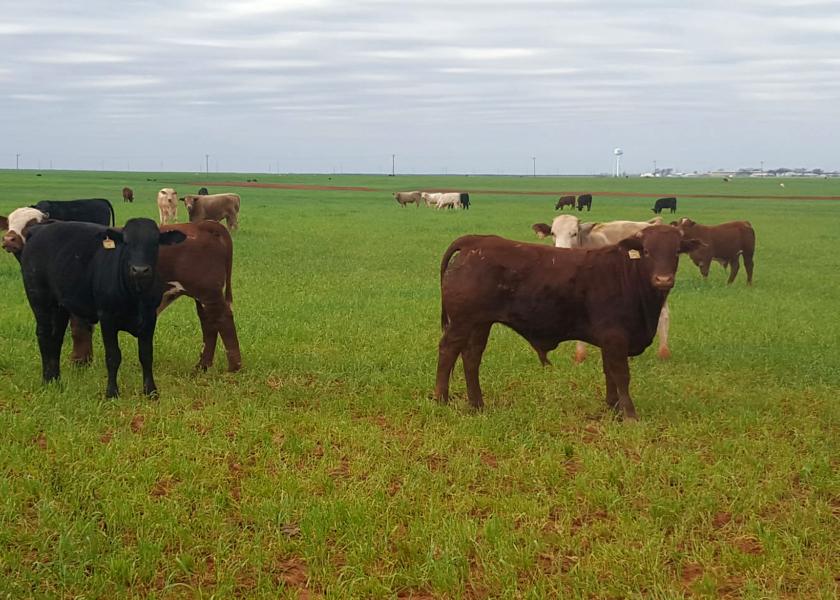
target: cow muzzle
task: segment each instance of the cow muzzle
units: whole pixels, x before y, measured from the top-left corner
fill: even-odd
[[[17,232],[7,232],[2,239],[2,248],[8,252],[14,254],[16,254],[22,251],[24,244],[23,240]]]
[[[654,275],[652,281],[653,286],[659,290],[666,291],[672,289],[674,285],[675,280],[673,275]]]

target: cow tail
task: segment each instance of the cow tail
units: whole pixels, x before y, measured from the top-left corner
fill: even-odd
[[[465,237],[460,237],[453,242],[446,250],[442,258],[440,270],[440,276],[441,290],[443,283],[443,278],[453,255],[460,251],[465,240]],[[449,321],[448,317],[443,306],[443,299],[441,293],[441,328],[445,329]]]
[[[110,201],[106,199],[105,200],[107,203],[110,210],[111,218],[111,226],[114,227],[115,225],[115,212],[113,207]]]

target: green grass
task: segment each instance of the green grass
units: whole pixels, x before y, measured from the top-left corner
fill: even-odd
[[[0,255],[0,292],[4,298],[0,348],[0,597],[223,597],[674,598],[687,596],[765,598],[834,598],[838,595],[840,330],[838,307],[837,201],[773,199],[780,195],[839,195],[836,180],[758,181],[452,177],[256,176],[262,182],[371,186],[383,193],[242,189],[242,227],[235,237],[234,308],[246,368],[229,376],[221,356],[208,374],[191,373],[202,341],[191,301],[179,301],[159,319],[154,370],[162,396],[156,401],[142,397],[135,341],[124,334],[120,400],[104,401],[105,369],[98,335],[92,368],[75,370],[64,360],[61,384],[42,386],[34,325],[13,257]],[[389,191],[427,187],[551,191],[578,190],[759,195],[762,199],[680,199],[679,214],[706,223],[748,218],[757,232],[755,286],[746,288],[743,271],[731,287],[716,263],[707,282],[685,258],[671,297],[673,359],[663,364],[649,351],[631,362],[632,392],[641,421],[632,425],[613,420],[603,408],[603,379],[596,351],[583,366],[572,365],[572,343],[564,343],[551,355],[555,366],[543,369],[525,341],[506,329],[495,327],[481,369],[487,409],[475,415],[466,406],[461,366],[456,367],[453,404],[441,407],[430,400],[439,331],[439,260],[450,241],[463,233],[493,233],[531,241],[531,223],[551,220],[554,197],[472,194],[473,210],[458,213],[397,207]],[[0,173],[0,215],[39,199],[107,196],[114,201],[119,223],[133,216],[156,217],[155,191],[168,184],[183,192],[244,176],[44,172]],[[588,219],[648,219],[652,199],[597,195]],[[135,188],[135,204],[117,202],[123,184]]]

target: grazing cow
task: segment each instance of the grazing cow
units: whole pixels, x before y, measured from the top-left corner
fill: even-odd
[[[132,188],[127,187],[122,188],[122,195],[124,202],[133,203],[134,197]]]
[[[238,217],[240,209],[240,195],[231,193],[200,196],[188,195],[183,198],[189,217],[190,222],[194,223],[203,220],[219,221],[226,219],[228,228],[234,232],[238,227]]]
[[[594,249],[616,244],[622,240],[652,226],[662,224],[662,217],[657,217],[646,222],[624,221],[615,221],[603,223],[581,223],[577,217],[570,215],[560,215],[553,220],[551,227],[544,223],[534,224],[532,228],[539,238],[554,236],[555,248],[573,248]],[[657,332],[659,343],[657,354],[661,359],[668,359],[671,355],[668,345],[670,315],[667,301],[664,301],[659,318]],[[586,359],[586,348],[583,342],[577,341],[575,353],[575,362],[580,363]]]
[[[473,408],[484,406],[478,375],[482,355],[493,323],[502,323],[517,332],[531,344],[543,364],[548,364],[547,353],[564,340],[581,339],[601,348],[606,384],[606,403],[626,418],[634,419],[636,414],[629,392],[630,379],[628,357],[641,354],[650,344],[655,334],[657,318],[674,281],[679,253],[690,251],[700,242],[685,239],[674,227],[654,225],[617,244],[594,250],[562,249],[514,241],[494,236],[464,236],[454,241],[445,252],[441,262],[442,336],[440,342],[434,395],[439,401],[448,402],[450,374],[459,355],[463,360],[468,399]]]
[[[592,194],[583,194],[578,196],[577,201],[577,207],[578,211],[582,211],[585,205],[587,211],[591,211],[592,199]]]
[[[575,196],[571,195],[569,196],[563,196],[558,199],[555,205],[555,210],[562,210],[565,206],[569,206],[571,209],[575,209]]]
[[[106,199],[97,198],[93,199],[67,200],[53,201],[48,200],[40,201],[31,207],[43,212],[48,219],[63,221],[84,222],[107,226],[115,224],[114,210],[110,202]]]
[[[198,190],[197,194],[200,195],[209,195],[208,189],[206,187],[202,187]]]
[[[161,225],[169,223],[173,223],[177,222],[177,205],[178,197],[174,188],[162,188],[157,195],[157,204],[159,211],[159,221]]]
[[[420,191],[413,191],[411,192],[394,192],[393,196],[400,206],[404,207],[408,204],[415,203],[416,206],[419,207],[422,200]]]
[[[45,221],[47,217],[43,212],[31,207],[24,207],[17,209],[10,213],[8,218],[0,216],[0,231],[6,231],[2,239],[2,248],[8,252],[15,254],[19,253],[23,248],[31,226]]]
[[[161,301],[163,289],[157,277],[156,266],[159,246],[181,243],[187,237],[179,231],[161,232],[151,219],[130,219],[122,230],[86,223],[53,223],[34,226],[28,240],[19,256],[25,291],[36,320],[36,332],[42,360],[42,372],[45,383],[60,377],[60,353],[65,331],[71,314],[85,323],[101,322],[108,377],[106,397],[118,397],[117,372],[121,362],[121,353],[118,342],[118,331],[126,331],[137,337],[145,394],[154,395],[157,390],[153,377],[153,338],[156,322],[156,310]]]
[[[233,252],[233,244],[230,234],[222,224],[212,221],[202,221],[197,223],[166,225],[161,227],[161,232],[178,231],[186,236],[185,242],[172,246],[162,246],[159,251],[157,268],[160,280],[166,285],[163,298],[157,311],[158,315],[180,296],[188,296],[194,299],[203,335],[203,347],[196,369],[206,370],[213,365],[217,337],[221,337],[227,353],[228,371],[237,372],[242,366],[241,355],[232,310],[232,290],[231,283]],[[92,327],[71,317],[71,330],[73,334],[73,352],[71,358],[74,362],[87,363],[92,359]]]
[[[467,210],[470,208],[470,200],[469,193],[464,192],[460,192],[460,202],[462,207]]]
[[[673,224],[687,237],[695,238],[701,240],[705,245],[691,252],[690,256],[694,264],[698,266],[703,277],[707,278],[712,260],[719,262],[724,268],[730,267],[730,273],[727,283],[731,284],[737,276],[740,266],[739,256],[743,256],[744,265],[747,275],[747,284],[751,286],[754,263],[753,259],[755,248],[755,233],[750,223],[746,221],[733,221],[714,226],[707,226],[699,224],[687,218],[683,218]]]
[[[671,214],[677,211],[677,197],[664,197],[656,200],[652,211],[657,214],[661,214],[663,209],[670,209]]]

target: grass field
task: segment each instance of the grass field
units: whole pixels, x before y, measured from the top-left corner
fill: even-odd
[[[1,597],[576,598],[837,598],[840,581],[840,326],[838,296],[840,201],[779,199],[780,195],[840,196],[838,180],[770,180],[632,179],[218,175],[46,172],[0,172],[0,215],[40,199],[107,197],[113,200],[119,224],[134,216],[156,217],[155,190],[172,185],[182,194],[219,181],[255,177],[266,183],[369,186],[383,193],[241,188],[241,230],[235,235],[234,306],[245,368],[235,375],[225,374],[223,355],[208,374],[192,374],[202,338],[192,302],[182,299],[162,315],[157,328],[155,371],[161,399],[143,397],[134,338],[122,335],[121,399],[106,402],[102,345],[97,335],[94,365],[74,371],[64,359],[61,384],[42,386],[34,325],[14,258],[0,255],[3,314],[0,332],[0,593]],[[483,190],[641,192],[651,199],[597,194],[587,219],[649,219],[653,196],[675,193],[754,195],[755,199],[682,198],[678,214],[705,224],[747,218],[757,231],[755,285],[748,289],[742,272],[731,287],[716,263],[707,282],[685,257],[671,298],[673,359],[661,363],[651,349],[631,362],[631,390],[641,421],[617,422],[605,411],[599,353],[578,367],[572,363],[573,343],[563,343],[552,355],[554,367],[542,368],[526,342],[501,326],[494,328],[481,371],[487,409],[478,415],[467,409],[460,363],[456,368],[451,406],[430,401],[439,335],[439,260],[450,241],[464,233],[494,233],[531,242],[531,223],[552,219],[554,197],[475,193],[469,213],[398,207],[389,192],[426,187]],[[118,202],[123,184],[135,188],[135,204]]]

